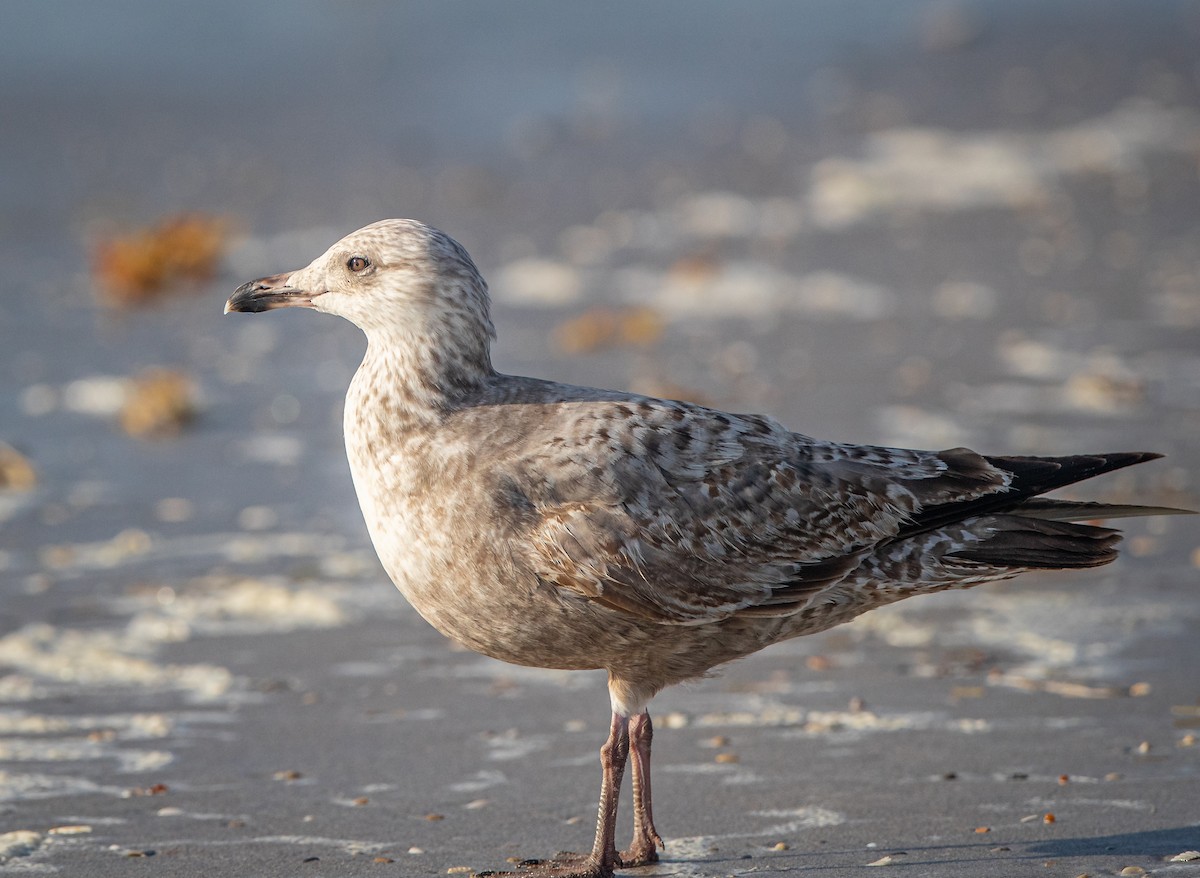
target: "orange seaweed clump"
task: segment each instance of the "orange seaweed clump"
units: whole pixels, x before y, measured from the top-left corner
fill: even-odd
[[[0,490],[10,489],[16,491],[28,491],[37,485],[37,475],[30,461],[15,449],[0,441]]]
[[[127,307],[143,304],[167,293],[180,281],[197,282],[206,280],[214,274],[227,242],[229,229],[227,220],[202,214],[193,213],[171,216],[152,226],[103,239],[94,246],[92,262],[93,274],[98,283],[98,293],[110,304]]]
[[[663,320],[657,312],[645,305],[613,309],[600,307],[591,309],[576,317],[565,321],[555,328],[553,338],[558,350],[568,354],[579,354],[619,345],[635,347],[649,347],[658,341],[664,331]]]
[[[195,390],[187,376],[177,371],[161,368],[151,368],[144,371],[128,382],[125,401],[119,413],[120,425],[128,435],[143,438],[157,438],[176,435],[196,416]]]

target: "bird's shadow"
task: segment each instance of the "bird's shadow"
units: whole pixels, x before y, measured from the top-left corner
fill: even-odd
[[[1026,844],[1013,843],[1002,859],[1013,861],[1105,856],[1148,857],[1161,860],[1188,850],[1200,850],[1200,824],[1170,828],[1099,836],[1067,838]],[[708,875],[725,875],[751,871],[755,873],[841,871],[846,868],[844,856],[862,857],[865,851],[857,849],[834,851],[826,849],[811,852],[811,857],[819,862],[804,863],[810,854],[789,855],[772,865],[770,855],[753,857],[752,864],[743,857],[706,857],[697,859],[666,856],[655,866],[642,870],[630,870],[629,875],[664,876],[680,875],[695,878]],[[994,845],[985,843],[909,846],[895,859],[895,866],[944,867],[981,861],[998,862]],[[876,853],[881,855],[887,852],[881,848]]]
[[[1038,842],[1024,849],[1029,852],[1041,856],[1063,857],[1107,855],[1135,855],[1159,857],[1171,856],[1186,850],[1200,848],[1200,824],[1190,826],[1081,838],[1068,838]]]

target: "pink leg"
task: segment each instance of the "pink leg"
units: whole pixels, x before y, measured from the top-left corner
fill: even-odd
[[[615,847],[615,825],[620,791],[630,747],[630,718],[613,713],[609,738],[601,749],[602,781],[597,826],[592,852],[585,856],[573,856],[541,861],[527,861],[521,864],[535,878],[611,878],[615,867],[622,864]],[[492,873],[477,873],[481,876]]]
[[[653,818],[650,767],[651,746],[653,735],[653,726],[648,712],[644,711],[629,720],[629,745],[632,758],[632,784],[634,819],[634,836],[629,849],[620,853],[619,864],[628,867],[647,865],[658,861],[657,849],[663,846],[663,841],[655,827]]]

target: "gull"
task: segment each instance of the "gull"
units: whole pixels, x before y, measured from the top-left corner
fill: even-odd
[[[486,283],[465,249],[450,236],[412,219],[376,221],[340,240],[305,268],[243,283],[228,301],[225,311],[257,312],[299,306],[344,317],[365,332],[368,348],[347,392],[343,430],[353,481],[371,540],[389,576],[420,615],[449,639],[497,660],[541,668],[606,670],[613,718],[601,755],[602,778],[596,834],[590,853],[524,863],[541,877],[606,878],[617,869],[654,863],[663,844],[652,813],[650,699],[661,690],[785,639],[822,631],[870,610],[912,596],[1006,579],[1028,570],[1096,567],[1115,560],[1119,532],[1084,522],[1106,517],[1172,513],[1171,509],[1045,499],[1039,495],[1075,482],[1161,456],[1147,451],[1050,457],[987,456],[965,448],[929,451],[824,442],[791,431],[768,416],[728,413],[684,402],[497,373],[489,349],[495,336]],[[615,846],[617,805],[627,763],[631,769],[633,836],[628,849]]]

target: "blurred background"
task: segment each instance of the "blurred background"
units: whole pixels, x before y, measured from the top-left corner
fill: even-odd
[[[341,400],[364,345],[353,326],[309,313],[221,316],[223,301],[241,281],[302,266],[347,232],[385,216],[415,216],[464,243],[493,287],[499,369],[771,413],[798,431],[843,441],[1043,454],[1145,448],[1170,457],[1079,489],[1078,497],[1196,507],[1200,438],[1200,7],[1196,0],[911,0],[608,3],[150,2],[79,3],[7,4],[0,40],[0,763],[0,866],[122,871],[121,857],[171,853],[179,870],[236,861],[270,875],[315,856],[367,871],[408,857],[419,872],[464,862],[493,867],[495,852],[552,853],[591,819],[593,754],[606,714],[602,676],[531,673],[450,651],[394,594],[367,543],[341,447]],[[1174,856],[1197,821],[1196,759],[1200,541],[1193,519],[1130,522],[1125,560],[1105,570],[913,602],[741,663],[724,679],[661,699],[678,732],[664,797],[673,835],[726,832],[722,846],[787,867],[866,864],[869,844],[904,846],[995,821],[1013,857],[1065,857],[1063,869]],[[1023,836],[1021,818],[1045,812],[1061,784],[1028,795],[996,781],[957,799],[941,785],[924,824],[899,830],[879,777],[970,776],[1119,776],[1136,785],[1111,798],[1146,806],[1077,806],[1070,844]],[[1041,749],[989,740],[993,763],[941,766],[968,728],[996,730],[1015,712],[1029,715]],[[756,772],[727,757],[731,703],[767,731]],[[797,795],[795,747],[819,760],[832,740],[855,766]],[[972,875],[977,866],[934,844],[923,874]],[[681,875],[715,846],[696,835],[667,870]],[[834,849],[808,860],[817,829],[847,822]],[[878,731],[911,761],[863,759]],[[579,780],[551,795],[537,779],[549,764]],[[703,784],[726,784],[706,812]]]

